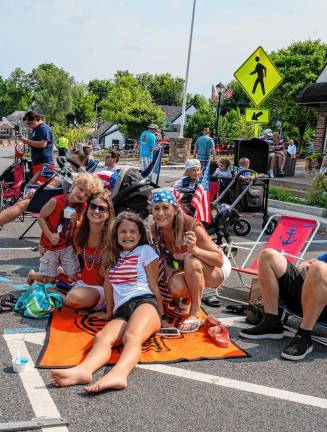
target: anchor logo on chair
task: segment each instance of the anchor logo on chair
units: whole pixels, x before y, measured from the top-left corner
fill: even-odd
[[[288,234],[287,238],[283,239],[281,235],[280,238],[281,241],[283,246],[285,246],[289,245],[298,241],[298,238],[292,239],[292,238],[295,234],[298,229],[298,227],[296,226],[292,226],[287,233]]]

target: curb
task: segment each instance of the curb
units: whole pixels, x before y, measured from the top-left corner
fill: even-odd
[[[285,210],[303,214],[306,215],[315,216],[319,218],[320,222],[327,224],[327,209],[316,207],[305,205],[294,203],[285,202],[271,199],[268,199],[268,206],[285,212]]]

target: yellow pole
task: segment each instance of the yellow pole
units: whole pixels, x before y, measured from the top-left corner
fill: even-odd
[[[259,136],[259,124],[257,123],[256,122],[254,131],[254,135],[257,139]]]

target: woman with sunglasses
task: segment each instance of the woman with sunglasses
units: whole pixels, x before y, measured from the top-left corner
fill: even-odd
[[[87,209],[75,237],[74,241],[77,253],[81,255],[83,262],[83,268],[80,279],[67,294],[64,300],[64,305],[77,309],[97,311],[101,311],[105,309],[106,305],[104,294],[104,278],[99,272],[102,265],[102,257],[104,248],[109,244],[110,238],[110,230],[114,217],[114,211],[112,201],[108,191],[104,191],[93,196],[89,199]]]
[[[105,169],[97,172],[97,176],[101,179],[105,188],[109,190],[113,189],[114,186],[120,174],[120,168],[118,168],[117,164],[120,158],[120,154],[117,150],[113,149],[109,149],[105,157]]]

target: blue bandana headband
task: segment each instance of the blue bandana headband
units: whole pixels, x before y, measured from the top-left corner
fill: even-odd
[[[169,203],[174,204],[172,205],[177,205],[177,201],[175,196],[172,191],[171,191],[167,189],[158,189],[153,192],[150,198],[150,203],[151,205],[162,202]]]

